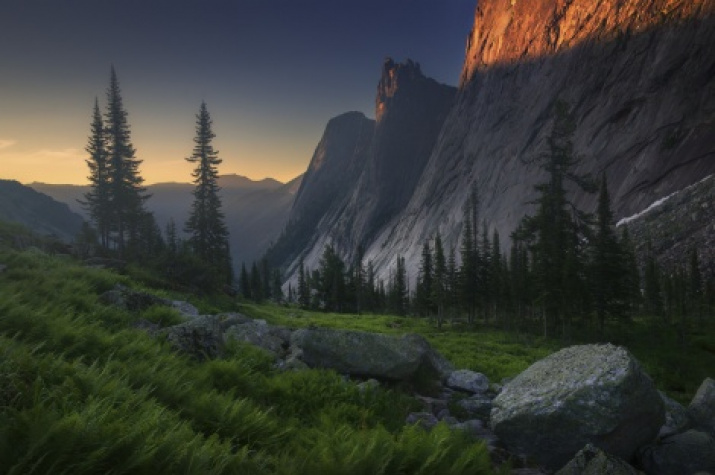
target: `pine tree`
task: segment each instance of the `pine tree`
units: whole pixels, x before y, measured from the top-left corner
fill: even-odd
[[[571,280],[580,277],[576,264],[581,257],[582,250],[580,246],[590,221],[590,216],[579,210],[567,197],[566,186],[568,181],[585,192],[594,192],[593,184],[588,176],[575,174],[573,170],[580,159],[574,152],[573,137],[575,130],[575,122],[565,103],[557,102],[555,109],[555,121],[548,139],[548,151],[540,157],[540,166],[548,175],[549,180],[534,187],[540,196],[536,199],[537,213],[533,216],[528,216],[523,219],[515,233],[518,240],[530,243],[533,254],[533,266],[538,286],[537,300],[542,310],[543,326],[545,337],[557,325],[562,322],[566,309],[573,306],[574,296],[566,292],[566,286],[572,287],[577,284]],[[567,268],[567,257],[570,261]]]
[[[649,240],[647,244],[647,253],[644,280],[644,290],[645,308],[648,314],[658,317],[665,316],[663,305],[663,297],[661,293],[661,273],[657,262],[655,259],[651,241]]]
[[[271,283],[271,298],[276,302],[281,302],[284,298],[282,287],[281,273],[279,269],[273,269]]]
[[[432,258],[432,253],[428,241],[425,241],[422,251],[420,269],[420,275],[417,284],[415,295],[415,305],[419,314],[429,315],[432,309],[432,299],[434,272]]]
[[[263,288],[261,276],[257,263],[253,262],[251,269],[249,278],[250,280],[250,293],[253,301],[257,302],[261,302],[265,297],[263,293]]]
[[[241,266],[240,277],[240,281],[239,283],[241,294],[244,298],[250,300],[253,298],[251,290],[251,282],[244,262]]]
[[[301,257],[299,265],[298,288],[298,302],[300,307],[305,309],[309,308],[310,304],[310,287],[307,279],[305,266],[303,258]]]
[[[628,270],[624,255],[614,231],[612,211],[605,172],[601,179],[596,217],[597,217],[595,234],[591,248],[591,288],[600,329],[604,330],[605,321],[607,316],[618,316],[624,314],[624,302],[627,295],[627,289],[624,284],[624,276]]]
[[[86,150],[90,157],[86,160],[90,173],[88,178],[90,183],[90,191],[84,194],[84,201],[79,201],[87,211],[99,234],[101,246],[105,249],[109,249],[109,243],[112,220],[110,169],[108,159],[106,137],[104,126],[97,99],[96,98],[93,113],[93,118],[91,124],[91,134]]]
[[[437,308],[437,318],[438,328],[441,328],[444,318],[444,311],[447,298],[448,270],[440,233],[438,232],[435,238],[434,249],[434,277],[432,293],[432,300]]]
[[[462,239],[460,251],[461,263],[461,267],[459,272],[460,284],[460,300],[463,306],[468,313],[469,322],[472,323],[476,307],[476,287],[477,279],[475,235],[472,220],[471,208],[468,204],[465,208],[463,225],[462,226]]]
[[[456,253],[454,247],[451,247],[449,254],[447,268],[447,296],[446,305],[450,318],[454,318],[454,314],[459,302],[459,271],[456,262]]]
[[[186,160],[197,165],[192,175],[195,188],[193,192],[194,200],[189,218],[184,229],[189,235],[188,242],[194,254],[211,266],[220,277],[219,281],[229,283],[232,277],[231,262],[228,240],[228,231],[224,221],[218,183],[218,166],[222,161],[218,156],[211,143],[215,135],[212,131],[212,122],[206,104],[202,102],[197,116],[195,144],[192,155]]]
[[[691,314],[702,317],[702,310],[703,288],[702,276],[700,271],[698,253],[696,248],[692,247],[689,253],[688,278],[688,300],[692,309]]]
[[[642,300],[640,271],[634,247],[629,235],[628,226],[623,226],[620,242],[620,246],[623,253],[623,261],[624,273],[621,280],[624,291],[624,295],[628,314],[633,315],[637,312]]]
[[[389,295],[390,305],[390,311],[398,315],[405,315],[407,311],[408,301],[407,278],[404,258],[398,255],[396,262],[396,268],[390,283]]]
[[[109,192],[112,212],[111,220],[116,233],[117,252],[120,258],[127,257],[125,252],[131,240],[139,237],[141,221],[145,218],[144,202],[148,197],[146,189],[142,187],[143,179],[139,173],[139,166],[142,161],[135,158],[135,150],[131,142],[126,110],[124,108],[116,72],[112,66],[110,78],[110,85],[107,91],[107,109],[104,122],[109,174]]]

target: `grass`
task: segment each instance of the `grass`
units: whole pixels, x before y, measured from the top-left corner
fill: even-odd
[[[406,414],[419,409],[414,400],[395,390],[383,388],[361,392],[356,384],[331,371],[315,370],[282,373],[274,369],[270,356],[247,344],[231,343],[224,358],[199,362],[173,352],[166,343],[131,327],[140,318],[167,325],[178,321],[175,310],[154,306],[136,315],[100,303],[99,295],[119,283],[172,298],[187,299],[181,294],[150,289],[150,279],[141,282],[106,270],[84,268],[67,256],[52,256],[42,251],[43,240],[23,235],[24,251],[11,250],[12,236],[21,229],[0,225],[0,263],[7,267],[0,275],[0,469],[7,474],[82,473],[220,474],[225,473],[266,474],[270,473],[331,474],[492,473],[486,446],[440,425],[430,432],[404,425]],[[561,342],[527,335],[516,336],[488,326],[464,328],[446,326],[440,331],[428,320],[379,315],[317,314],[275,305],[239,305],[229,298],[214,299],[189,299],[205,313],[239,310],[255,318],[292,327],[321,326],[399,334],[412,331],[423,335],[457,367],[484,372],[494,382],[514,376],[534,362],[565,345]],[[611,327],[603,339],[626,345],[642,362],[659,387],[686,403],[705,376],[711,376],[715,367],[715,342],[712,324],[693,325],[686,351],[670,328],[639,320]],[[594,336],[581,333],[575,341],[597,341]]]
[[[246,345],[231,344],[225,358],[200,363],[174,352],[160,339],[154,339],[130,325],[141,318],[168,323],[176,317],[172,310],[153,307],[137,315],[101,304],[98,296],[118,283],[138,287],[131,279],[103,270],[83,268],[67,258],[48,255],[35,247],[21,252],[2,247],[0,262],[8,267],[0,276],[0,468],[7,474],[82,473],[209,473],[313,473],[492,473],[486,447],[442,426],[430,432],[403,425],[407,413],[417,409],[412,399],[396,391],[381,388],[361,393],[356,384],[330,371],[311,370],[282,373],[273,368],[271,359],[262,351]]]
[[[704,379],[715,375],[715,320],[711,317],[692,321],[687,346],[683,345],[673,328],[650,319],[643,318],[611,324],[604,335],[599,336],[587,328],[576,329],[571,341],[567,343],[556,339],[547,339],[529,334],[515,335],[487,325],[479,324],[472,328],[452,327],[448,324],[440,330],[428,320],[419,318],[372,315],[353,315],[312,312],[274,305],[243,304],[240,310],[251,317],[264,319],[270,323],[292,327],[317,326],[396,334],[412,332],[425,336],[432,345],[458,368],[465,368],[484,373],[493,383],[515,376],[532,364],[559,349],[572,344],[601,343],[608,342],[627,347],[642,364],[659,389],[684,404],[688,403]]]

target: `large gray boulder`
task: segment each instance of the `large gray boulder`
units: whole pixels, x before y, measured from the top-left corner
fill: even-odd
[[[636,475],[639,473],[630,465],[624,461],[589,444],[577,453],[575,457],[565,466],[556,473],[556,475]]]
[[[711,378],[706,378],[701,385],[696,393],[687,410],[691,422],[693,427],[707,432],[715,438],[715,381]]]
[[[709,434],[694,430],[690,430],[683,433],[664,438],[659,443],[642,448],[639,452],[639,464],[648,475],[686,475],[698,473],[715,473],[715,441]]]
[[[554,470],[563,466],[584,446],[590,443],[627,461],[631,460],[637,448],[654,441],[665,420],[663,402],[652,381],[642,370],[635,358],[624,348],[608,344],[576,346],[566,348],[534,364],[506,385],[493,402],[491,425],[497,435],[513,453],[531,458],[540,464]]]
[[[469,370],[462,369],[462,370],[453,371],[449,376],[446,383],[447,387],[457,390],[475,394],[478,393],[483,393],[489,389],[489,381],[487,377],[481,373],[476,372]]]
[[[227,315],[216,315],[200,316],[181,324],[169,327],[163,330],[167,340],[175,350],[186,353],[199,360],[214,358],[222,355],[225,345],[224,334],[226,330],[244,320],[240,315],[225,314]]]
[[[333,369],[341,373],[359,377],[401,381],[429,378],[445,380],[453,370],[451,364],[433,349],[423,337],[412,334],[404,335],[399,337],[374,333],[320,328],[310,328],[294,331],[291,337],[291,346],[302,349],[301,359],[310,367]]]
[[[659,438],[667,437],[671,435],[684,432],[689,428],[690,424],[689,416],[686,409],[678,402],[670,398],[665,394],[659,390],[659,394],[660,394],[665,406],[665,413],[666,421],[659,431]]]
[[[248,322],[230,327],[226,332],[225,336],[227,340],[232,339],[239,341],[248,343],[266,350],[277,358],[282,358],[286,356],[289,344],[291,332],[287,328],[271,325],[263,320],[253,320]]]

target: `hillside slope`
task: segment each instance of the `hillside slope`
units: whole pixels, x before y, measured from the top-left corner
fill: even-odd
[[[66,204],[59,202],[47,195],[36,191],[15,181],[5,180],[0,180],[0,220],[18,223],[26,226],[35,232],[42,235],[55,235],[64,241],[69,242],[73,240],[82,226],[83,218],[71,210]]]

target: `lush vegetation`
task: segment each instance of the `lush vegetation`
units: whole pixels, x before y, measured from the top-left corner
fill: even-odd
[[[168,323],[178,316],[168,309],[152,308],[137,316],[99,303],[98,296],[118,283],[136,285],[131,279],[108,271],[81,267],[68,256],[53,257],[35,246],[23,251],[0,249],[0,263],[6,266],[0,277],[0,466],[9,474],[54,473],[411,473],[491,473],[487,448],[441,425],[430,432],[403,425],[407,412],[418,409],[410,398],[396,391],[381,389],[361,391],[356,384],[332,372],[312,370],[283,373],[273,369],[271,359],[253,347],[233,345],[225,358],[200,363],[175,353],[166,344],[132,328],[132,323],[141,318]],[[2,242],[19,230],[13,227],[2,227]]]
[[[215,135],[212,130],[212,120],[203,101],[196,117],[195,147],[188,161],[196,165],[192,175],[195,186],[194,201],[189,218],[184,229],[188,238],[183,240],[172,220],[162,236],[152,213],[146,210],[146,202],[150,197],[143,186],[144,181],[139,170],[142,160],[137,159],[131,140],[131,132],[116,73],[112,67],[107,96],[107,106],[104,117],[100,111],[99,102],[95,100],[87,148],[90,189],[84,196],[83,205],[90,216],[91,226],[87,222],[75,243],[77,254],[83,257],[103,256],[140,264],[172,286],[208,293],[221,289],[232,282],[232,270],[228,242],[228,232],[224,221],[218,183],[218,165],[222,162],[212,144]]]
[[[473,187],[464,205],[461,237],[458,249],[445,250],[439,233],[424,243],[417,275],[408,275],[404,259],[398,255],[386,281],[377,278],[371,261],[364,263],[362,250],[358,248],[349,262],[343,261],[337,249],[328,244],[316,269],[308,269],[301,261],[298,267],[296,287],[289,286],[287,301],[306,309],[330,312],[385,313],[436,318],[438,327],[446,321],[465,319],[471,326],[480,321],[516,334],[531,333],[560,338],[565,342],[582,340],[579,334],[598,333],[601,339],[620,334],[632,324],[640,335],[639,325],[650,324],[653,332],[670,331],[678,335],[682,350],[688,347],[690,334],[715,315],[715,276],[703,276],[697,249],[691,249],[689,262],[667,268],[660,267],[652,252],[637,257],[626,226],[618,233],[614,221],[606,177],[602,175],[598,186],[594,177],[575,173],[580,159],[575,153],[572,139],[576,124],[565,103],[556,103],[553,126],[545,152],[534,161],[543,171],[546,180],[535,187],[534,213],[524,217],[510,236],[511,248],[505,253],[499,234],[480,220],[480,191]],[[268,265],[241,274],[241,289],[244,297],[258,301],[268,298],[279,301],[284,297],[279,288],[271,294]],[[573,200],[573,189],[599,194],[596,213],[582,211]],[[262,293],[253,292],[249,282],[265,282]]]

